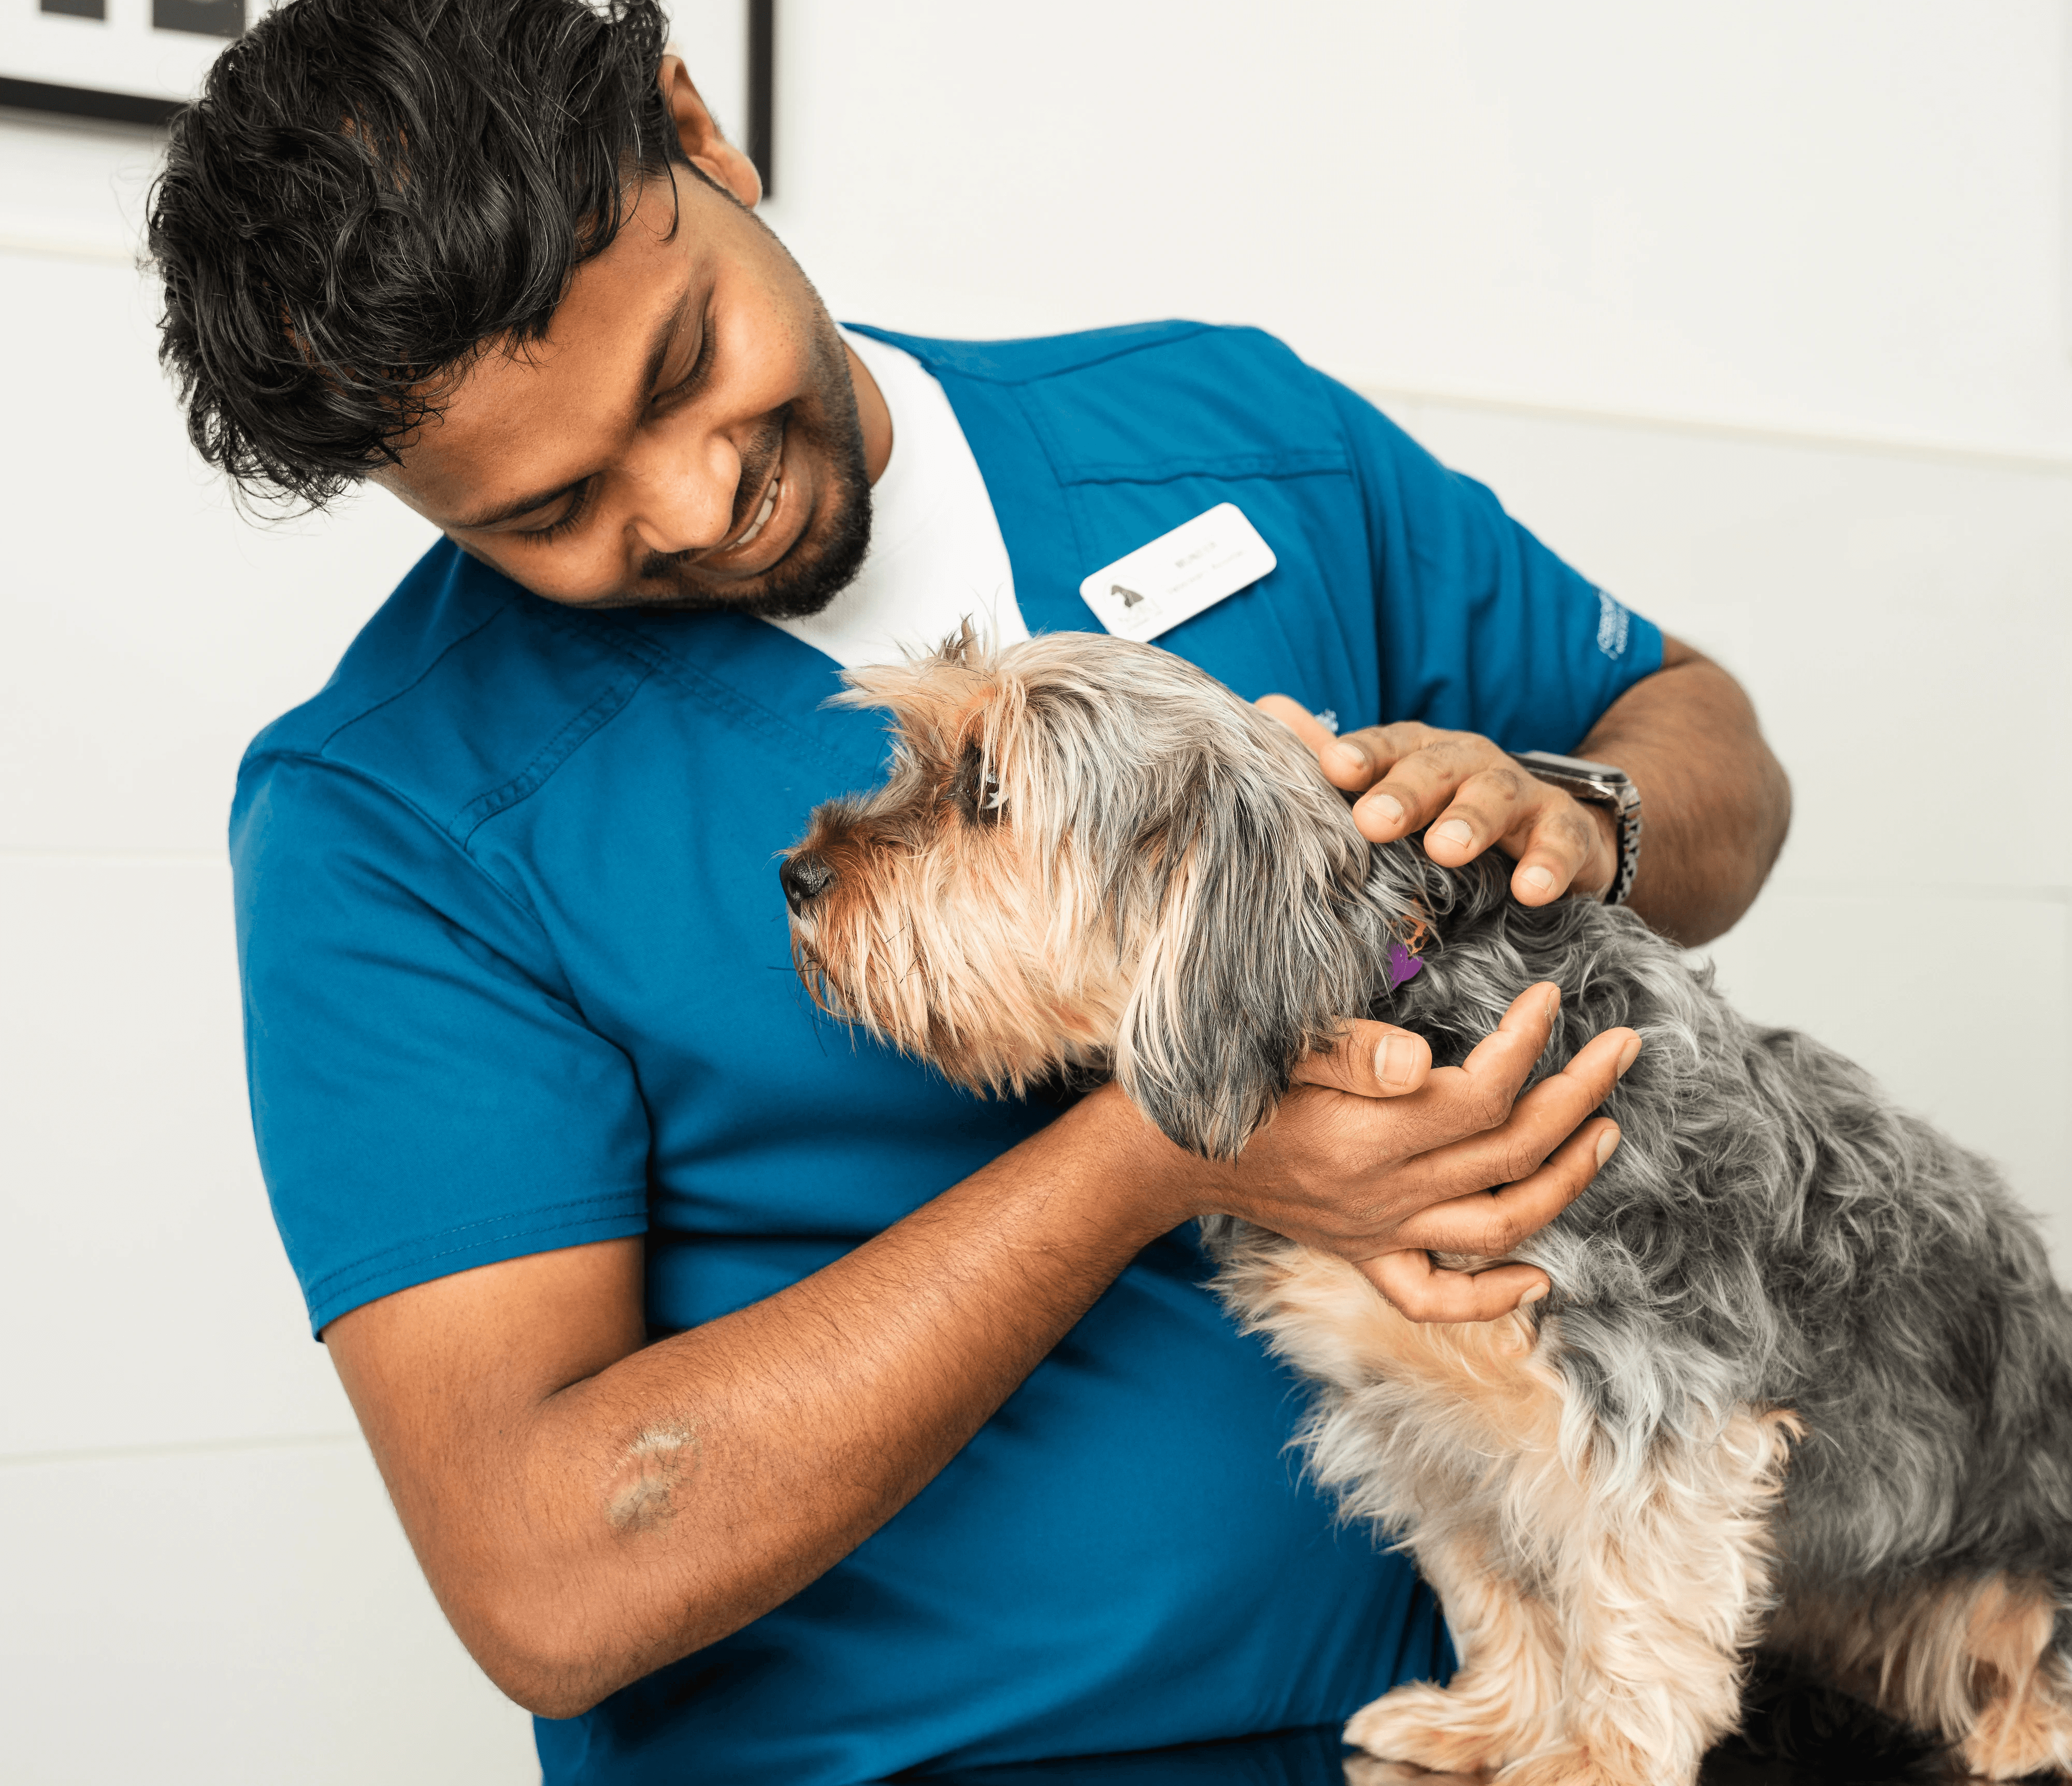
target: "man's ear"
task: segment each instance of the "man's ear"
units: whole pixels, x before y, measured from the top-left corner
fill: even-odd
[[[693,82],[681,56],[666,51],[661,60],[658,79],[665,106],[676,128],[684,151],[695,165],[748,208],[754,209],[763,196],[760,177],[750,158],[725,138]]]

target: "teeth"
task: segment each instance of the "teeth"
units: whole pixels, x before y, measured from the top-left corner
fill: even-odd
[[[781,488],[781,470],[773,476],[767,495],[754,521],[734,543],[736,549],[746,545],[756,538],[773,512]]]

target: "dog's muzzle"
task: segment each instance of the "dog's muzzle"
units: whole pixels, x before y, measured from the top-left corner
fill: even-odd
[[[818,854],[807,850],[787,857],[779,864],[779,876],[790,912],[795,916],[804,916],[808,907],[837,879],[834,870]]]

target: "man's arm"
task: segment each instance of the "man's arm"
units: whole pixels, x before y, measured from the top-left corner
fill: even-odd
[[[1786,773],[1763,739],[1752,703],[1734,677],[1674,638],[1664,638],[1662,670],[1634,685],[1606,711],[1575,754],[1624,768],[1642,793],[1643,839],[1637,878],[1629,902],[1656,930],[1692,947],[1729,930],[1753,903],[1782,847],[1790,819],[1791,793]],[[1614,823],[1604,808],[1587,807],[1615,866],[1617,850]]]
[[[1237,1163],[1210,1164],[1172,1147],[1111,1087],[828,1267],[759,1303],[650,1344],[644,1340],[639,1243],[615,1241],[484,1266],[392,1294],[339,1317],[324,1335],[425,1572],[462,1641],[506,1693],[546,1717],[574,1716],[616,1689],[738,1628],[808,1584],[898,1511],[951,1459],[1149,1241],[1196,1215],[1226,1211],[1354,1259],[1400,1307],[1423,1318],[1490,1319],[1545,1284],[1543,1273],[1512,1264],[1474,1275],[1433,1272],[1424,1248],[1500,1257],[1580,1193],[1618,1141],[1608,1119],[1587,1120],[1640,1047],[1630,1030],[1597,1036],[1559,1074],[1517,1095],[1548,1036],[1559,994],[1532,987],[1462,1068],[1431,1070],[1428,1049],[1391,1085],[1389,1043],[1423,1045],[1383,1025],[1361,1023],[1335,1055],[1318,1057]]]
[[[1753,902],[1782,847],[1791,815],[1789,780],[1762,737],[1752,704],[1732,675],[1688,647],[1665,637],[1662,669],[1632,685],[1603,714],[1575,753],[1625,769],[1642,793],[1643,832],[1638,876],[1629,903],[1659,931],[1689,946],[1704,943],[1729,929]],[[1598,896],[1612,884],[1618,866],[1617,833],[1611,815],[1531,777],[1487,738],[1406,721],[1332,738],[1295,702],[1269,695],[1260,705],[1294,728],[1312,747],[1334,784],[1362,794],[1353,811],[1363,834],[1379,843],[1423,830],[1433,860],[1457,866],[1495,846],[1516,861],[1511,889],[1521,903],[1539,906],[1570,892]]]

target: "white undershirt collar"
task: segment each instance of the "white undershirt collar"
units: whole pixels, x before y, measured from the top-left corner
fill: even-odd
[[[872,538],[857,578],[816,615],[769,622],[848,668],[894,661],[934,648],[970,617],[993,643],[1004,645],[1029,636],[1013,591],[1011,566],[983,476],[942,386],[913,355],[870,337],[843,330],[843,339],[865,364],[885,400],[892,422],[892,451],[886,469],[872,488]]]

